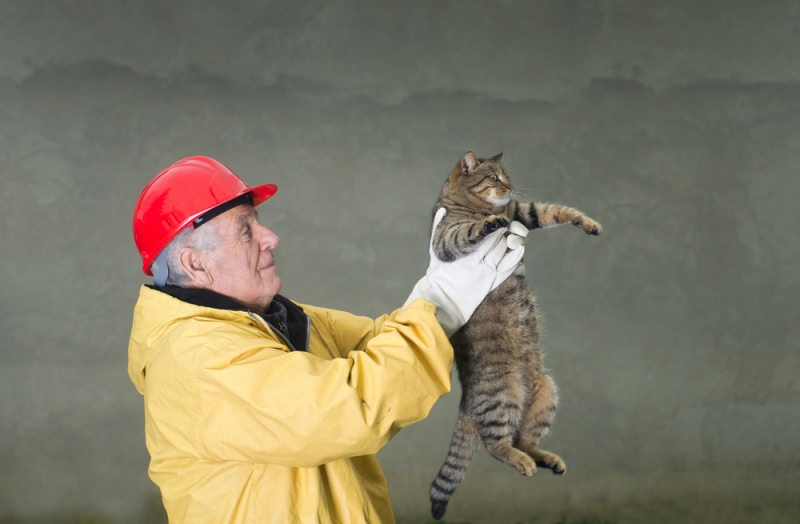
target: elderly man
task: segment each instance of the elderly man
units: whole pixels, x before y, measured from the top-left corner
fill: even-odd
[[[146,442],[151,458],[149,476],[159,487],[171,523],[394,522],[386,481],[374,455],[401,428],[425,418],[437,399],[449,391],[453,354],[447,338],[463,325],[486,294],[512,273],[522,257],[523,247],[508,250],[504,229],[489,236],[471,256],[444,265],[433,258],[427,275],[417,283],[404,307],[376,320],[293,302],[278,294],[281,288],[273,252],[280,239],[259,221],[255,207],[277,192],[273,184],[249,187],[225,165],[206,157],[191,157],[172,164],[145,187],[136,205],[132,228],[146,274],[155,276],[153,286],[143,286],[135,308],[129,348],[129,376],[144,398]]]

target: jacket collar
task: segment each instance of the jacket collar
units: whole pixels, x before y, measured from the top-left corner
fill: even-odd
[[[275,295],[272,302],[265,312],[258,312],[270,325],[273,329],[277,329],[288,338],[295,350],[307,351],[309,342],[309,321],[302,308],[281,295]],[[209,290],[193,288],[185,288],[169,284],[162,287],[147,285],[148,288],[161,292],[184,302],[198,306],[224,310],[241,311],[251,313],[248,308],[226,296]],[[285,311],[285,332],[282,326],[276,325],[275,320],[283,316],[282,311]]]

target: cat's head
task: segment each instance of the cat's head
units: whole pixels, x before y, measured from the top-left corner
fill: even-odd
[[[488,159],[479,159],[472,152],[468,152],[460,160],[451,173],[443,188],[442,195],[465,205],[479,207],[487,206],[496,207],[505,207],[511,199],[513,187],[500,161],[503,155],[502,153]]]

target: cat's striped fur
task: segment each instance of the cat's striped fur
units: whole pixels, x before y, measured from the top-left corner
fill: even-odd
[[[547,434],[552,424],[557,404],[557,389],[543,366],[534,298],[520,275],[513,275],[486,297],[465,326],[451,337],[462,393],[458,418],[447,458],[430,490],[433,517],[441,518],[454,491],[462,480],[481,439],[491,455],[527,476],[535,474],[537,465],[549,468],[556,474],[563,474],[567,468],[560,457],[537,447],[539,440]],[[533,229],[570,223],[593,235],[600,235],[601,225],[575,209],[550,203],[522,203],[511,198],[513,187],[500,161],[502,154],[490,159],[478,159],[470,151],[459,162],[447,180],[433,212],[444,206],[448,211],[434,234],[433,245],[436,256],[444,261],[451,261],[470,253],[487,234],[516,220]]]

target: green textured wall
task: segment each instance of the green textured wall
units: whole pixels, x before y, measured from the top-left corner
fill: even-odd
[[[280,193],[260,209],[263,221],[282,238],[276,257],[286,297],[372,316],[396,309],[425,270],[429,213],[447,173],[467,149],[485,157],[503,150],[518,196],[576,206],[604,224],[603,236],[592,238],[569,226],[532,233],[526,251],[527,276],[544,312],[546,358],[563,400],[554,431],[542,445],[564,456],[570,471],[561,478],[544,471],[527,480],[481,451],[446,514],[453,522],[598,517],[617,523],[798,522],[800,516],[800,236],[800,3],[751,1],[331,2],[96,2],[0,2],[0,245],[0,519],[50,521],[87,513],[115,522],[152,521],[158,492],[148,479],[141,398],[126,377],[127,336],[138,286],[145,282],[129,230],[133,204],[145,182],[173,161],[196,153],[217,157],[250,183],[277,182]],[[399,520],[422,523],[428,516],[427,488],[445,457],[459,395],[456,388],[424,422],[403,431],[380,453]]]

